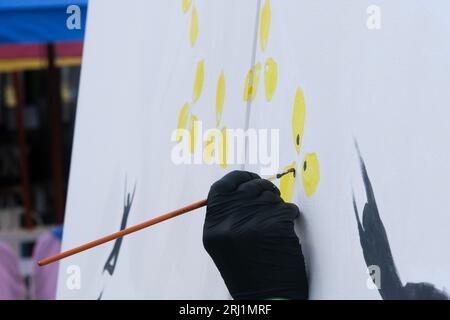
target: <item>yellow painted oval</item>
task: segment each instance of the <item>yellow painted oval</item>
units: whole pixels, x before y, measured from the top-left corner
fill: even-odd
[[[191,0],[182,0],[182,7],[183,13],[187,13],[187,11],[188,11],[191,4]]]
[[[270,1],[266,0],[265,3],[262,8],[260,21],[260,48],[263,53],[266,50],[268,41],[270,28],[271,20],[271,14]]]
[[[297,90],[294,103],[292,118],[292,129],[293,139],[295,147],[297,153],[299,155],[302,142],[304,127],[305,118],[306,110],[305,101],[303,92],[300,87]]]
[[[217,128],[220,124],[223,108],[224,103],[226,86],[224,72],[222,71],[217,82],[216,97],[216,126]]]
[[[251,68],[248,72],[245,80],[243,97],[245,102],[246,101],[251,101],[255,98],[258,86],[260,75],[261,68],[261,64],[257,63],[256,65]]]
[[[201,94],[203,86],[204,76],[204,60],[200,60],[197,64],[195,80],[194,84],[193,95],[193,102],[195,103],[199,98]]]
[[[184,129],[186,129],[189,116],[189,111],[190,107],[188,103],[185,103],[181,109],[179,113],[178,120],[177,130],[177,134],[176,141],[179,142],[180,142],[182,138],[182,133],[180,132]]]
[[[296,176],[292,173],[290,173],[285,175],[280,178],[280,188],[281,198],[286,202],[291,202],[294,192],[295,188],[295,184]],[[294,161],[291,165],[284,167],[284,168],[283,172],[293,168],[296,169],[296,162]]]
[[[268,58],[265,63],[264,73],[264,77],[265,91],[266,99],[269,103],[271,101],[276,89],[277,85],[278,75],[278,71],[277,64],[273,58]]]
[[[301,172],[304,189],[307,196],[310,197],[316,192],[320,179],[320,174],[319,161],[316,153],[310,153],[306,155],[302,164]]]
[[[197,10],[195,6],[193,6],[191,19],[190,38],[190,44],[191,48],[194,47],[195,44],[197,40],[199,31],[199,22]]]

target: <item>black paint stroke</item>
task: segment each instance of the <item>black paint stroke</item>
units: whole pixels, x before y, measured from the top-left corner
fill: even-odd
[[[104,266],[103,272],[106,271],[111,275],[113,275],[118,258],[123,238],[124,237],[119,237],[121,238],[116,239],[112,250]],[[132,194],[126,191],[126,180],[125,182],[125,192],[124,199],[123,214],[120,229],[121,230],[125,229],[127,221],[131,208],[134,198],[136,187],[135,183]]]
[[[374,265],[380,267],[380,285],[379,292],[382,298],[386,300],[406,300],[410,299],[429,300],[444,300],[449,299],[446,293],[434,287],[434,285],[427,283],[407,283],[404,287],[395,265],[391,250],[385,228],[379,214],[374,194],[364,161],[356,141],[355,143],[356,148],[359,158],[361,172],[363,179],[367,201],[363,209],[362,224],[360,220],[356,204],[355,198],[353,193],[353,207],[355,212],[358,228],[361,246],[363,250],[364,258],[368,267]]]

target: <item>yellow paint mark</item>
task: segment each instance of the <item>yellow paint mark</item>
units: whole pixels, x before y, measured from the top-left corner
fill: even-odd
[[[225,94],[225,89],[226,89],[225,85],[225,81],[224,72],[222,71],[217,82],[216,97],[216,126],[217,128],[220,124],[223,109]]]
[[[182,7],[183,13],[187,13],[188,10],[191,4],[191,0],[182,0]]]
[[[264,78],[265,90],[266,100],[270,102],[271,101],[276,89],[277,85],[278,73],[277,64],[274,60],[273,58],[268,58],[266,61],[265,65],[264,74]]]
[[[227,168],[227,136],[226,127],[223,127],[221,131],[221,138],[219,142],[219,157],[220,165],[223,169]]]
[[[181,109],[179,113],[178,119],[177,132],[177,136],[176,141],[179,142],[181,141],[182,137],[182,131],[184,128],[185,130],[187,125],[189,114],[189,109],[190,107],[188,103],[185,103]]]
[[[293,195],[295,186],[295,180],[296,178],[293,173],[290,173],[285,175],[280,178],[280,188],[281,198],[286,202],[291,202],[292,200]],[[295,161],[289,166],[285,166],[283,172],[293,168],[296,169],[296,163]]]
[[[292,119],[292,130],[294,142],[297,154],[299,155],[302,142],[304,127],[306,109],[305,104],[304,96],[302,91],[300,87],[297,90],[295,98]]]
[[[259,81],[261,68],[261,65],[262,64],[258,63],[250,69],[247,74],[244,87],[244,91],[243,98],[244,96],[244,101],[251,101],[255,98]]]
[[[317,157],[316,153],[310,153],[305,156],[302,166],[301,170],[302,180],[306,195],[310,197],[315,193],[320,180],[320,176],[319,161]]]
[[[271,20],[271,14],[270,1],[266,0],[261,13],[260,34],[260,47],[262,52],[264,52],[267,46],[270,28]]]
[[[190,44],[191,48],[194,47],[195,44],[198,37],[199,28],[198,15],[197,10],[195,6],[193,6],[192,13],[191,21],[190,38]]]
[[[198,118],[194,115],[192,115],[191,118],[190,137],[190,152],[193,153],[195,152],[195,149],[198,132]]]
[[[193,102],[195,103],[199,98],[201,94],[203,85],[204,77],[204,60],[202,60],[198,62],[196,70],[196,75],[194,84],[193,95]]]

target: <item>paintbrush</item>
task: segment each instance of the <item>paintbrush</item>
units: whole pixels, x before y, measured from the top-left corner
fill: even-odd
[[[48,257],[38,261],[38,265],[43,266],[58,261],[62,259],[89,249],[124,236],[156,224],[202,207],[207,205],[207,198],[206,198],[186,206],[154,218],[144,222],[124,229],[106,236],[71,249],[60,253],[50,257]],[[272,181],[280,178],[283,176],[292,172],[295,178],[296,173],[294,167],[284,172],[276,174],[265,179]]]

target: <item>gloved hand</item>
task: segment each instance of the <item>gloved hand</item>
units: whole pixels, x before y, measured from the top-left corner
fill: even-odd
[[[271,298],[308,299],[308,287],[303,256],[299,240],[294,231],[294,219],[299,216],[299,210],[296,205],[284,202],[280,196],[280,192],[276,186],[266,179],[262,179],[256,174],[244,171],[233,171],[214,183],[209,191],[206,215],[203,234],[203,243],[206,250],[212,258],[220,272],[230,293],[234,299],[264,299]]]

